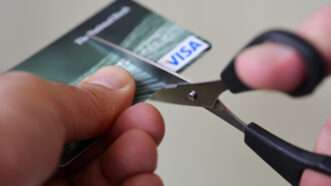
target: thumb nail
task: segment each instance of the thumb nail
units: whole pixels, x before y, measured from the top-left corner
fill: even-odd
[[[106,67],[99,70],[93,75],[92,75],[85,80],[83,81],[91,84],[95,84],[103,86],[113,90],[117,90],[123,88],[129,83],[132,78],[130,76],[128,72],[121,68],[112,66],[113,67]]]
[[[253,47],[246,50],[238,57],[236,65],[237,72],[240,77],[245,83],[251,87],[257,88],[270,89],[274,89],[286,91],[291,91],[295,89],[302,80],[304,73],[304,65],[300,62],[301,60],[300,56],[295,52],[295,50],[289,47],[276,44],[269,43]]]

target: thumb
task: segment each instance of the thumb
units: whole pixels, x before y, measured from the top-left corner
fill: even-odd
[[[110,125],[122,111],[131,105],[132,103],[135,91],[135,82],[129,74],[128,72],[118,67],[107,67],[100,70],[95,74],[85,80],[80,84],[78,89],[67,87],[68,92],[61,89],[57,89],[66,94],[61,102],[65,102],[65,109],[69,112],[60,112],[64,115],[61,117],[69,120],[71,124],[66,126],[67,140],[87,138],[94,136],[103,132],[110,127]]]
[[[240,79],[250,87],[254,88],[263,89],[281,90],[282,91],[289,92],[295,90],[302,82],[306,75],[302,59],[298,53],[292,48],[282,45],[271,43],[266,43],[261,45],[253,47],[244,51],[237,59],[236,64],[236,70]],[[326,60],[329,75],[331,71],[331,39],[330,35],[331,27],[330,21],[331,11],[331,6],[328,6],[315,13],[302,24],[297,31],[297,33],[316,47]]]
[[[101,134],[111,127],[112,123],[120,113],[130,105],[133,99],[135,87],[134,81],[126,71],[116,67],[107,67],[99,71],[84,81],[77,87],[56,83],[46,81],[29,74],[17,72],[8,73],[0,76],[0,95],[2,102],[0,109],[0,121],[0,185],[39,185],[45,181],[53,172],[57,167],[61,152],[64,144],[74,140],[81,140],[90,138]]]

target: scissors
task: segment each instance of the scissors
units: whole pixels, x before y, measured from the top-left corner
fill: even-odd
[[[182,105],[202,107],[213,113],[240,131],[244,133],[244,140],[247,146],[251,148],[254,152],[268,164],[292,185],[299,185],[304,170],[309,169],[331,176],[331,156],[328,156],[307,151],[289,143],[273,134],[255,123],[245,123],[231,111],[219,100],[219,96],[227,90],[235,94],[253,90],[240,80],[236,73],[234,65],[236,58],[235,56],[230,63],[223,71],[219,80],[199,83],[193,83],[175,73],[171,72],[154,62],[117,45],[96,36],[92,39],[111,47],[136,61],[137,65],[144,64],[145,68],[161,77],[162,81],[167,82],[166,86],[156,92],[152,97],[152,99],[165,102]],[[305,96],[311,94],[326,75],[326,61],[314,46],[299,36],[291,32],[284,30],[272,30],[260,34],[244,47],[244,49],[267,42],[272,42],[288,46],[294,49],[302,57],[302,62],[305,66],[306,76],[303,82],[292,92],[288,93],[290,96],[297,97]]]

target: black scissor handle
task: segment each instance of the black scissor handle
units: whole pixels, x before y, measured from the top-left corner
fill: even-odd
[[[315,153],[310,152],[297,147],[281,139],[255,124],[251,122],[251,124],[247,126],[245,133],[245,143],[257,154],[267,163],[292,185],[296,186],[300,184],[300,181],[304,170],[309,169],[317,171],[325,174],[331,176],[331,156],[327,156]]]
[[[282,44],[291,47],[296,50],[301,57],[303,63],[305,67],[306,75],[305,79],[298,88],[289,94],[296,97],[301,96],[307,95],[313,92],[318,85],[323,79],[326,75],[326,61],[324,58],[314,46],[307,41],[301,37],[295,34],[288,31],[280,30],[273,30],[264,33],[258,36],[249,43],[244,49],[260,44],[267,42],[270,42]],[[236,73],[234,64],[236,60],[236,56],[224,70],[221,75],[222,79],[228,87],[229,90],[233,93],[238,93],[247,91],[252,90],[241,81]]]

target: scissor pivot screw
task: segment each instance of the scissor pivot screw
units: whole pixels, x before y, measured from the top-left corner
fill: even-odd
[[[189,98],[187,99],[193,102],[197,100],[198,98],[198,93],[194,90],[189,93],[187,98]]]

